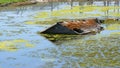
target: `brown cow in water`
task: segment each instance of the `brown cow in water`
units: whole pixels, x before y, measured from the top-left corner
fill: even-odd
[[[87,20],[82,20],[70,21],[58,22],[54,25],[43,31],[40,33],[47,34],[92,34],[90,33],[95,34],[99,32],[104,28],[100,26],[102,25],[99,24],[101,24],[103,20],[93,19],[85,19]]]
[[[85,20],[71,21],[65,21],[61,23],[62,25],[68,28],[77,32],[78,33],[84,33],[95,32],[99,32],[104,28],[100,26],[100,22],[101,23],[98,19],[87,19]]]

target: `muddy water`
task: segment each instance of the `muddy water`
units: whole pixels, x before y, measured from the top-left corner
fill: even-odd
[[[35,24],[29,25],[24,22],[29,21],[33,21],[36,19],[32,18],[39,12],[44,11],[36,8],[36,11],[34,11],[32,7],[26,8],[22,7],[18,7],[13,10],[5,10],[0,12],[0,56],[0,68],[87,68],[85,67],[92,68],[115,68],[119,68],[120,66],[120,40],[120,22],[118,21],[116,22],[114,21],[111,23],[102,24],[102,26],[106,29],[103,31],[95,35],[56,35],[50,36],[52,35],[47,35],[48,38],[42,35],[37,33],[38,32],[43,30],[49,27],[50,26],[45,24],[41,25]],[[51,11],[52,10],[47,10],[47,11]],[[43,10],[46,11],[46,10],[45,9]]]

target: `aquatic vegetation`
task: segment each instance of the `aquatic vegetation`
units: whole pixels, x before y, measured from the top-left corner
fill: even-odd
[[[33,47],[32,43],[31,45],[27,40],[20,39],[16,39],[18,40],[14,40],[2,41],[0,43],[0,50],[11,51],[15,51],[22,48],[27,47]]]
[[[120,30],[119,21],[110,20],[106,20],[102,25],[105,27],[105,31],[112,31],[109,36],[108,34],[109,32],[104,35],[104,31],[95,35],[47,35],[42,35],[36,34],[38,30],[39,31],[46,28],[46,25],[52,25],[57,22],[60,21],[72,20],[77,19],[91,17],[100,17],[105,15],[106,11],[110,10],[108,14],[112,14],[109,16],[114,16],[112,13],[114,12],[116,16],[118,12],[116,9],[119,9],[120,7],[114,7],[110,6],[111,7],[106,7],[107,9],[108,10],[103,10],[106,9],[98,6],[75,6],[74,5],[72,9],[70,8],[72,7],[68,6],[65,8],[48,12],[44,11],[40,12],[36,15],[32,21],[26,16],[24,17],[28,18],[26,22],[22,21],[26,24],[21,23],[22,18],[21,17],[17,19],[13,16],[14,21],[15,19],[17,23],[16,24],[12,23],[10,23],[10,21],[6,19],[5,24],[4,21],[0,21],[4,24],[1,24],[1,29],[4,28],[2,32],[0,32],[0,36],[4,39],[0,39],[0,52],[4,54],[5,55],[1,55],[0,59],[0,63],[3,67],[5,66],[9,66],[12,68],[17,67],[21,67],[30,68],[28,67],[35,68],[52,68],[56,67],[59,68],[59,66],[62,68],[93,68],[101,68],[120,67],[120,40],[120,34],[119,30]],[[14,60],[8,59],[6,59],[10,57],[15,57],[15,63]],[[14,53],[9,53],[8,51],[18,51]],[[7,16],[12,15],[12,14],[8,13],[8,15],[5,11],[6,16]],[[34,48],[30,49],[30,47],[34,47],[32,46],[36,45]],[[20,20],[20,25],[18,25],[19,21],[17,20]],[[27,60],[25,63],[23,59]],[[15,12],[15,16],[18,16]],[[36,25],[42,25],[40,26],[35,27],[37,26]],[[21,39],[15,39],[17,38],[23,38]],[[113,11],[114,9],[115,8],[115,12]],[[46,38],[43,36],[47,36]],[[17,56],[15,55],[20,54]],[[30,26],[32,25],[33,27]],[[42,26],[45,25],[44,27]],[[10,40],[7,39],[12,39]],[[9,63],[6,62],[11,62]],[[45,65],[48,64],[47,66]]]
[[[24,23],[27,24],[32,25],[37,23],[31,21],[28,21]]]
[[[119,21],[117,21],[113,20],[115,19],[107,19],[103,22],[106,24],[111,24],[114,23],[112,24],[119,23]]]
[[[114,24],[111,24],[105,28],[108,30],[120,30],[120,24],[116,24],[118,23]]]
[[[27,0],[0,0],[0,3],[5,3],[16,2],[20,2],[25,1]]]
[[[102,7],[101,10],[101,11],[105,12],[111,9],[111,7],[105,6],[106,7]]]
[[[120,32],[117,32],[117,34],[113,32],[110,36],[103,36],[98,34],[96,35],[87,35],[83,36],[77,35],[78,36],[74,35],[43,35],[54,43],[60,46],[57,46],[59,50],[53,51],[55,52],[51,51],[54,49],[50,50],[48,51],[55,54],[56,55],[59,53],[60,56],[58,57],[58,56],[56,57],[59,58],[59,62],[63,62],[64,60],[64,64],[61,66],[64,68],[69,67],[69,65],[71,65],[70,67],[76,68],[79,67],[102,67],[100,66],[105,67],[119,67],[120,65],[120,61],[119,63],[120,57],[119,59],[120,55],[120,40],[119,42],[120,38],[120,34],[119,34]],[[107,24],[106,25],[106,29],[109,30],[120,30],[119,28],[120,26],[119,27],[119,22],[115,22],[117,23]]]
[[[91,6],[89,7],[88,5],[86,8],[85,6],[82,10],[82,12],[90,12],[95,11],[96,8],[95,8]]]
[[[113,16],[115,16],[119,17],[120,15],[120,13],[114,13]]]
[[[41,34],[41,35],[46,37],[47,38],[52,41],[62,41],[62,39],[70,40],[76,37],[77,36],[78,37],[82,37],[78,35],[79,36],[75,35],[67,35],[61,34],[63,35],[55,34]],[[70,36],[71,36],[71,37],[70,38]]]
[[[62,13],[58,13],[61,11],[54,11],[50,13],[52,14],[51,15],[55,17],[60,16],[62,16]]]
[[[101,6],[103,7],[97,6],[93,6],[90,5],[86,6],[73,6],[71,10],[70,6],[66,6],[59,10],[54,10],[50,12],[45,12],[47,11],[43,12],[45,11],[39,13],[34,17],[37,18],[41,19],[46,18],[56,18],[54,17],[64,19],[64,18],[68,19],[73,18],[81,18],[92,17],[96,17],[97,16],[98,17],[105,16],[109,15],[107,16],[116,16],[116,17],[120,16],[120,14],[118,13],[119,12],[114,10],[120,9],[120,7],[116,6]],[[95,13],[95,12],[99,12],[100,13]],[[65,8],[68,7],[70,8]],[[103,13],[105,14],[100,14]],[[114,15],[113,13],[114,11]]]
[[[42,13],[38,13],[36,17],[35,15],[35,18],[48,18],[49,16],[49,12],[40,12]]]
[[[120,35],[120,32],[113,32],[110,34],[115,35],[117,34]]]
[[[68,41],[68,39],[65,43],[65,39],[61,46],[59,46],[59,50],[62,51],[62,56],[64,57],[69,56],[76,57],[76,59],[80,59],[77,61],[73,61],[79,63],[78,65],[83,67],[98,66],[120,66],[118,59],[120,53],[119,50],[120,49],[119,46],[120,42],[118,41],[119,39],[119,34],[116,38],[116,36],[110,36],[105,38],[103,37],[99,40],[98,40],[91,36],[87,40],[83,39],[79,39]],[[69,61],[65,61],[68,62],[72,60],[67,60]],[[90,40],[93,39],[95,40]],[[115,59],[114,57],[115,57],[116,57]],[[113,61],[113,57],[114,59]],[[64,58],[63,60],[65,60]],[[115,44],[116,43],[118,44]],[[81,62],[80,60],[81,59]],[[71,63],[72,65],[72,62]]]

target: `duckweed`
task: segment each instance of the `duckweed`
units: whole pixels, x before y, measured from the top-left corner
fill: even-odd
[[[27,40],[20,39],[16,39],[18,40],[14,40],[2,41],[0,43],[0,50],[11,51],[15,51],[21,48],[28,47],[33,47],[32,43],[31,45]]]
[[[102,37],[102,35],[98,38],[94,37],[94,35],[87,35],[83,36],[77,35],[79,36],[69,35],[57,35],[53,36],[49,35],[46,35],[48,39],[50,38],[55,39],[53,38],[57,39],[58,37],[58,40],[56,41],[51,41],[57,44],[58,45],[60,46],[56,46],[60,49],[58,50],[60,51],[55,51],[55,55],[56,54],[59,52],[60,52],[61,57],[58,58],[61,58],[62,56],[62,61],[65,61],[65,65],[64,63],[63,67],[68,67],[68,64],[72,66],[70,67],[93,67],[91,66],[96,67],[113,67],[118,66],[119,68],[120,64],[119,59],[120,55],[118,54],[120,54],[119,49],[120,51],[119,43],[120,45],[120,36],[119,34],[115,35],[111,34],[110,36]],[[114,30],[118,30],[119,24],[117,23],[113,24],[107,24],[107,28],[111,27],[113,25],[115,27]],[[70,58],[66,60],[66,57],[72,57],[76,58],[76,60],[72,59],[72,61]],[[66,40],[66,38],[70,37],[69,38],[71,39]],[[99,37],[99,34],[98,35]],[[74,64],[75,63],[77,64]]]
[[[120,30],[120,24],[116,24],[118,23],[114,24],[110,24],[109,27],[108,25],[106,29],[109,30]]]
[[[86,6],[73,6],[71,10],[71,8],[67,8],[67,9],[65,8],[69,6],[66,6],[62,8],[64,9],[56,10],[55,10],[51,12],[43,12],[39,13],[34,17],[37,18],[41,18],[39,19],[46,18],[54,18],[55,17],[64,19],[65,18],[69,19],[70,17],[73,18],[80,18],[91,17],[95,16],[94,17],[98,16],[96,17],[100,16],[98,17],[102,16],[106,16],[106,13],[108,13],[107,16],[112,16],[119,17],[120,16],[119,12],[114,11],[115,10],[120,9],[120,7],[116,6],[112,7],[114,6],[102,6],[104,7],[97,6],[93,6],[89,5],[91,6],[88,5]],[[95,11],[100,12],[98,13],[94,13]],[[90,14],[85,14],[88,13]],[[105,14],[100,14],[103,13]],[[114,12],[114,14],[112,13]]]
[[[27,22],[24,23],[30,25],[36,24],[36,23],[31,21],[27,21]]]

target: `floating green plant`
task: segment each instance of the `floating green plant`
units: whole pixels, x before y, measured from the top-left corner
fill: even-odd
[[[106,24],[118,24],[120,22],[113,19],[107,19],[103,22]]]
[[[14,40],[2,41],[0,43],[0,50],[13,51],[15,51],[21,48],[28,47],[32,47],[34,46],[27,41],[22,39],[16,39],[18,40]]]
[[[110,24],[109,27],[108,25],[106,29],[109,30],[120,30],[120,24]]]
[[[42,13],[38,13],[36,17],[35,15],[35,18],[45,18],[49,17],[49,13],[47,12],[40,12]]]
[[[54,17],[58,16],[62,16],[62,13],[59,11],[53,11],[52,13],[51,11],[51,16],[56,16]]]
[[[106,7],[102,7],[101,10],[101,11],[105,12],[111,9],[111,7],[105,6]]]
[[[37,23],[31,21],[28,21],[24,23],[27,24],[32,25]]]
[[[115,16],[119,17],[120,15],[120,13],[114,13],[113,16]]]
[[[54,10],[50,12],[45,12],[47,11],[43,12],[45,11],[39,13],[34,17],[40,19],[46,19],[44,20],[51,18],[56,18],[54,17],[59,18],[65,19],[64,18],[68,19],[73,18],[81,18],[90,17],[94,17],[98,16],[96,17],[105,16],[112,16],[119,17],[120,15],[117,10],[116,12],[115,10],[120,9],[120,7],[116,6],[101,6],[103,7],[99,6],[93,6],[90,5],[86,6],[73,6],[71,10],[70,6],[66,6],[61,9],[57,10]],[[98,13],[94,13],[94,11],[96,12],[100,12]],[[103,12],[104,12],[104,14],[100,14]],[[70,8],[65,8],[68,7]],[[88,13],[90,14],[85,14]],[[113,13],[114,11],[114,15]]]
[[[114,32],[110,34],[115,35],[117,34],[120,35],[120,32]]]
[[[119,46],[120,42],[118,40],[120,39],[119,35],[114,36],[113,34],[112,36],[106,37],[102,37],[98,39],[99,38],[94,38],[94,36],[87,36],[83,38],[83,37],[78,39],[74,38],[76,39],[67,40],[65,43],[65,40],[63,41],[61,46],[58,46],[60,51],[62,52],[62,56],[63,56],[62,58],[66,57],[71,56],[77,59],[80,59],[76,61],[75,59],[73,62],[74,64],[74,62],[79,63],[78,65],[84,68],[85,67],[95,66],[97,67],[101,66],[105,67],[110,66],[120,66],[119,57],[120,57],[119,53],[120,55],[119,48],[120,50]],[[62,59],[66,62],[73,61],[69,59],[70,60],[65,61],[65,59]],[[72,62],[71,63],[72,65]]]

